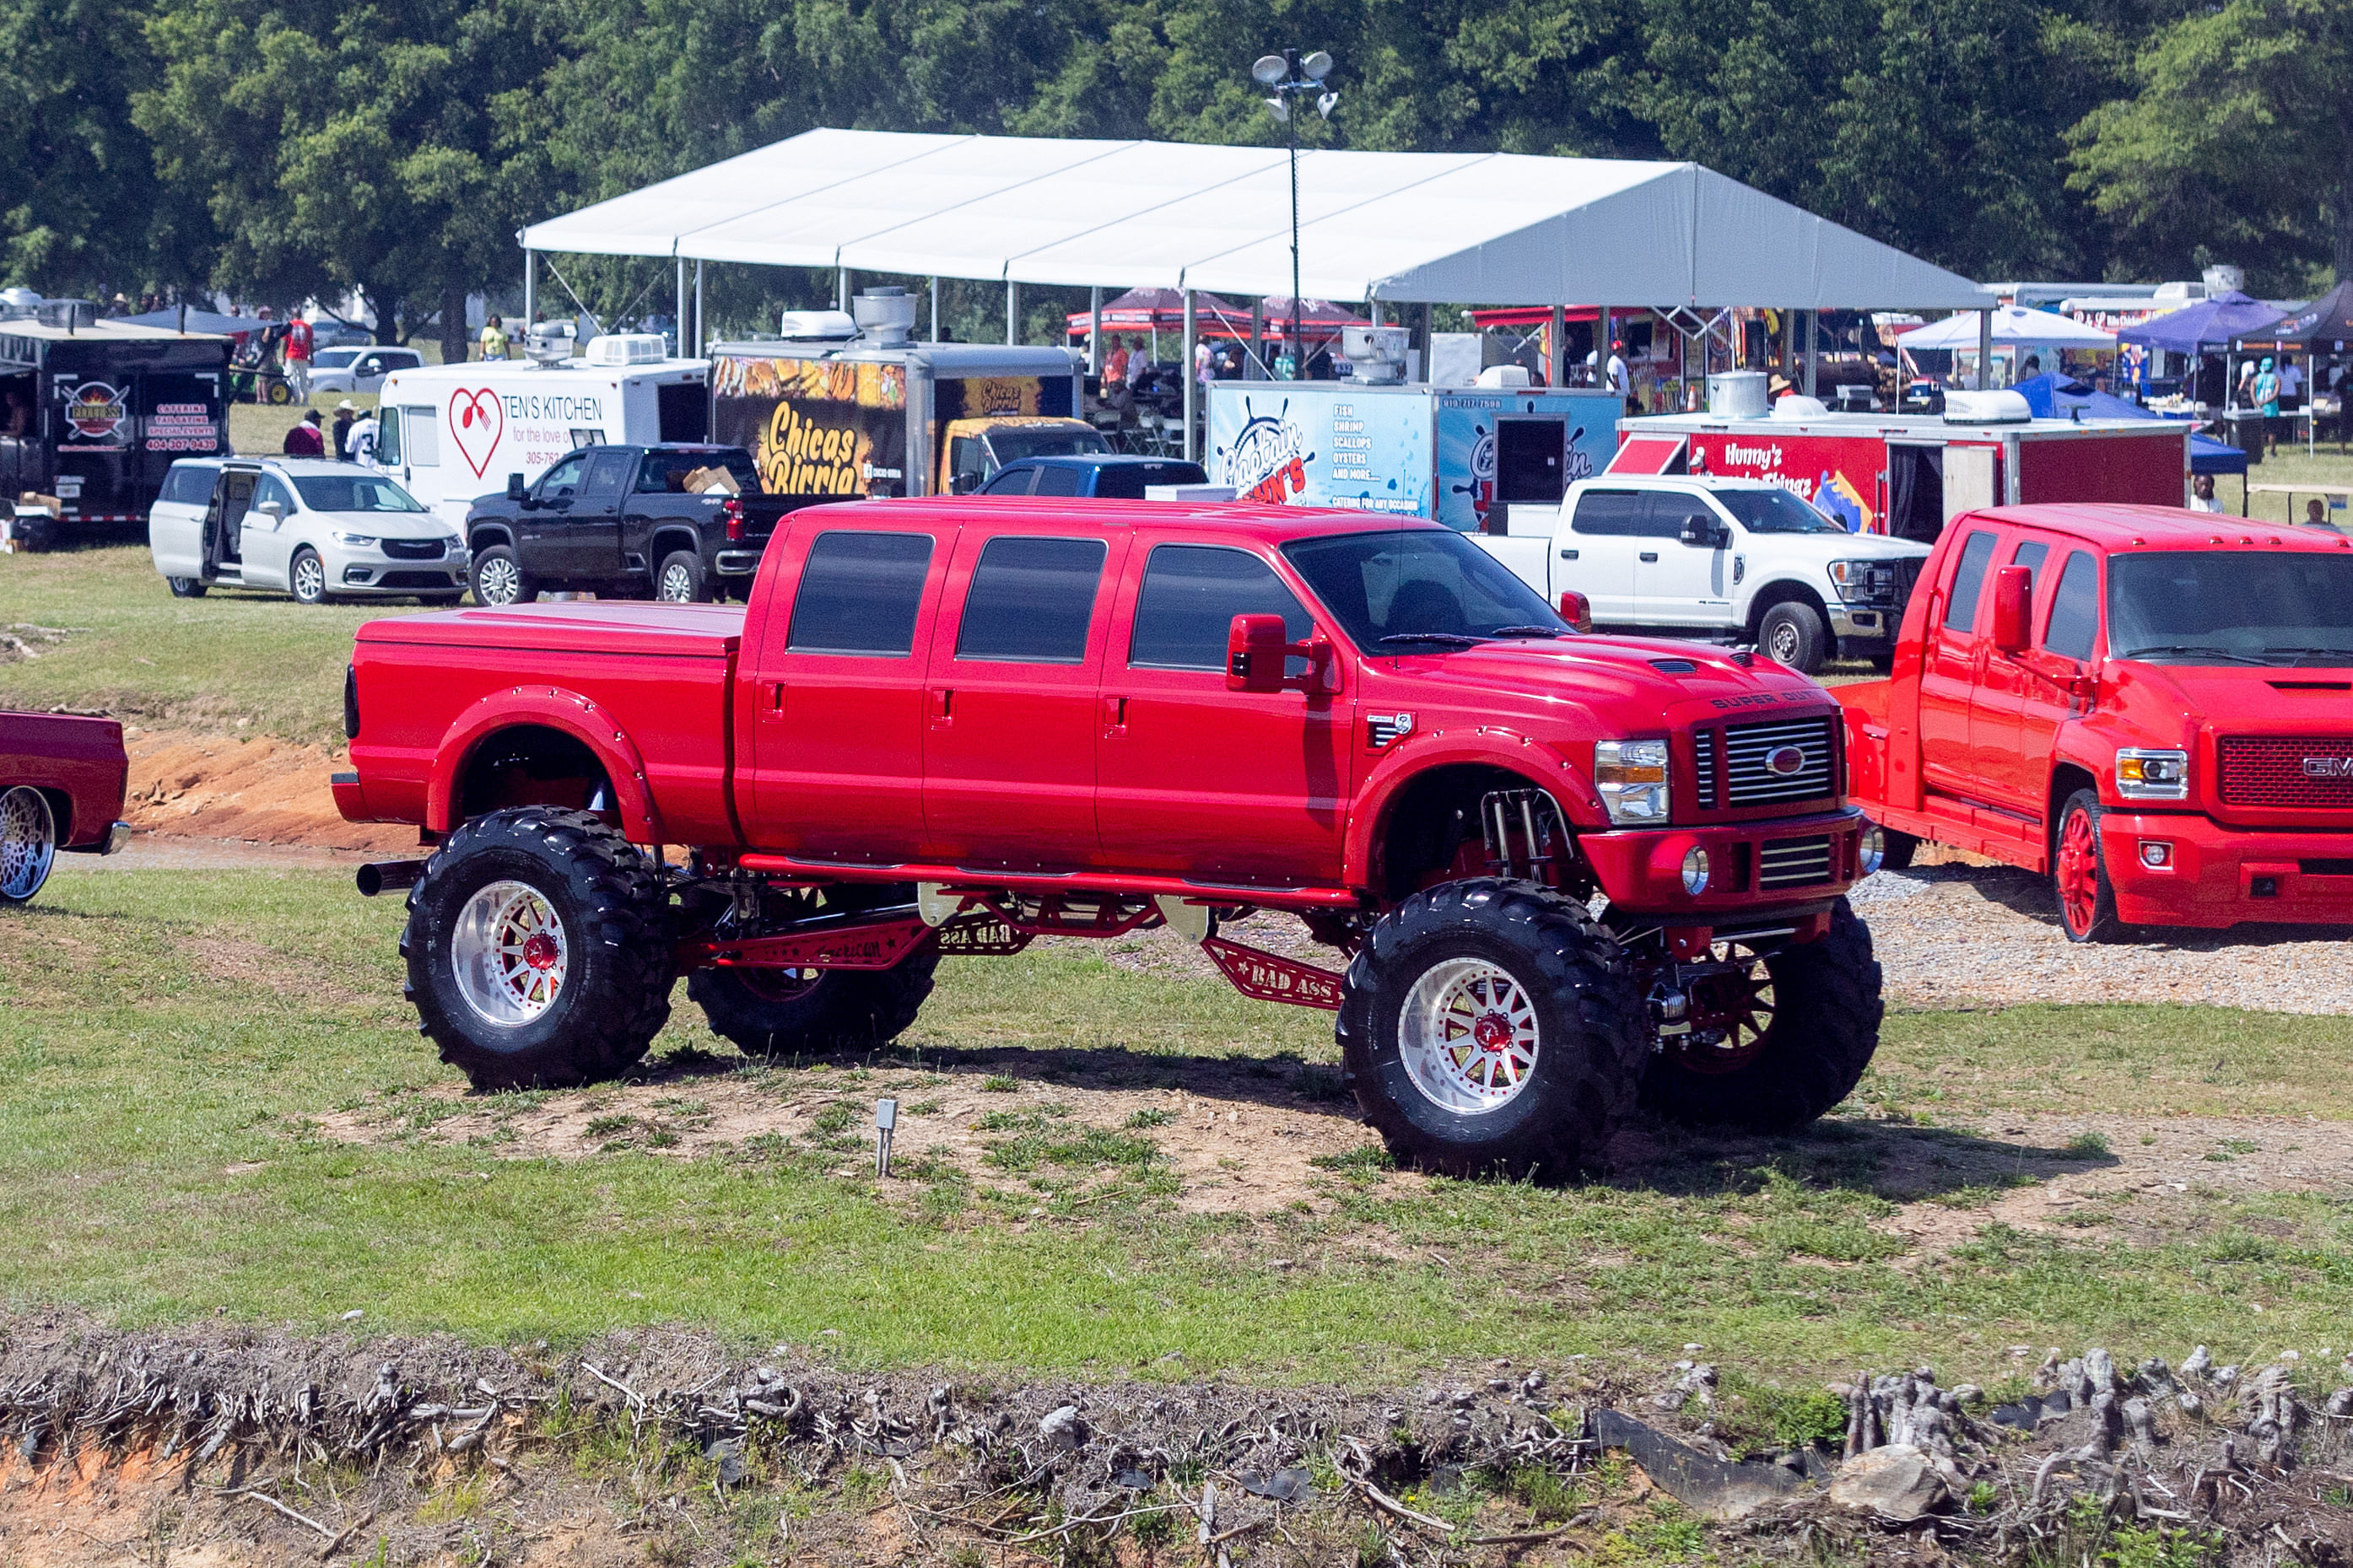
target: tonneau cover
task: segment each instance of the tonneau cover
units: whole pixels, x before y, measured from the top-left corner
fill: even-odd
[[[356,635],[359,642],[567,651],[638,656],[728,657],[740,647],[744,612],[741,606],[593,601],[492,607],[474,607],[373,621],[363,625]]]

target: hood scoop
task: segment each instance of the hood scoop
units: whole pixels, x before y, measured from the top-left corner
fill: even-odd
[[[2353,691],[2353,680],[2270,680],[2265,683],[2276,689],[2286,691]]]

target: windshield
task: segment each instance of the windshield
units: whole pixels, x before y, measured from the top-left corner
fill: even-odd
[[[1434,647],[1483,641],[1498,636],[1565,635],[1569,629],[1541,596],[1466,537],[1447,530],[1419,529],[1341,535],[1293,542],[1282,552],[1356,642],[1364,648],[1395,650],[1419,643]]]
[[[1841,534],[1847,531],[1843,525],[1820,512],[1795,494],[1778,489],[1716,490],[1714,499],[1751,531],[1770,534],[1825,533]]]
[[[1002,426],[987,431],[987,439],[1000,466],[1029,458],[1087,455],[1108,452],[1108,445],[1100,434],[1089,428],[1064,426]]]
[[[649,451],[639,471],[637,489],[639,493],[685,492],[687,477],[705,468],[723,467],[734,478],[740,491],[757,494],[760,490],[757,469],[748,454],[738,448],[698,451]]]
[[[348,369],[364,350],[357,348],[328,348],[316,351],[311,358],[315,369]]]
[[[370,474],[357,473],[349,476],[340,475],[294,478],[292,481],[305,508],[315,512],[347,512],[417,513],[426,510],[403,489],[390,479]]]
[[[2110,558],[2108,595],[2111,651],[2116,658],[2174,664],[2353,665],[2353,552],[2319,554],[2304,552],[2260,554],[2241,551],[2133,552]]]

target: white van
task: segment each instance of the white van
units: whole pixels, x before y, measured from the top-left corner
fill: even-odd
[[[511,474],[531,484],[553,463],[585,446],[704,442],[709,426],[708,360],[662,359],[658,337],[619,336],[591,340],[585,356],[543,363],[522,360],[421,367],[392,373],[381,387],[375,464],[439,516],[461,530],[472,500],[506,489]]]
[[[416,597],[430,605],[455,605],[468,584],[470,560],[464,539],[448,523],[419,505],[390,477],[348,462],[303,458],[198,458],[174,461],[149,513],[149,537],[153,565],[175,597],[201,597],[213,585],[278,590],[311,605],[343,598]]]

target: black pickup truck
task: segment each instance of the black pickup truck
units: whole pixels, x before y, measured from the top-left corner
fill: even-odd
[[[480,497],[470,505],[465,529],[472,553],[471,587],[476,602],[491,606],[527,602],[542,591],[590,591],[605,596],[651,597],[674,602],[706,602],[747,595],[765,545],[783,514],[825,498],[762,496],[754,460],[741,447],[684,444],[595,446],[575,450],[556,462],[531,487],[513,476],[506,491]],[[736,489],[711,485],[716,469],[731,476]]]

